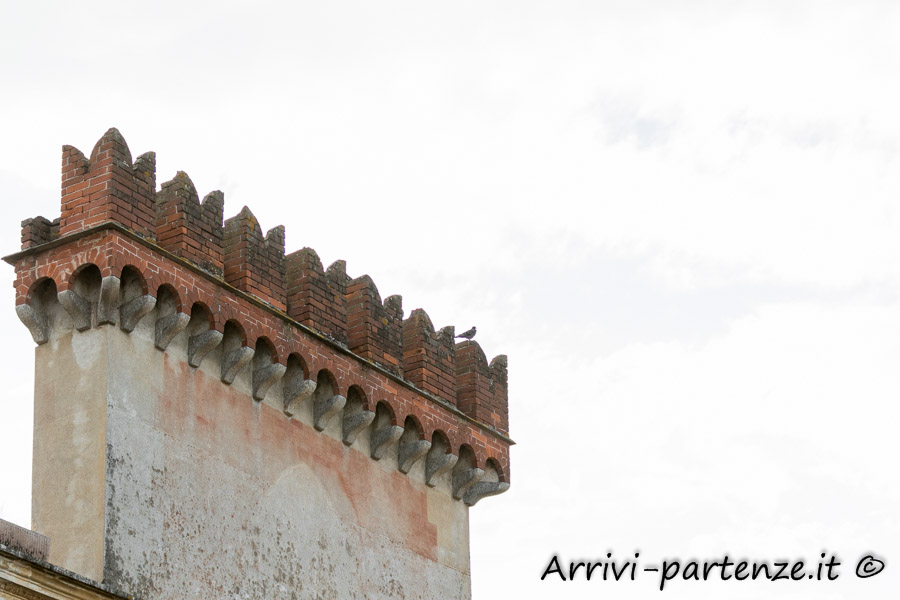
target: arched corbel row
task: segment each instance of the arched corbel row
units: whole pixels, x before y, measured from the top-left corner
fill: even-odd
[[[30,287],[24,303],[17,306],[17,313],[37,343],[45,343],[50,336],[52,310],[64,310],[76,329],[83,330],[93,325],[116,324],[125,332],[133,332],[143,317],[155,313],[154,345],[164,351],[175,336],[186,329],[188,336],[188,362],[195,368],[221,344],[220,368],[222,381],[229,385],[243,368],[250,366],[251,396],[260,402],[279,380],[284,412],[292,417],[306,400],[312,400],[313,426],[321,432],[340,413],[341,440],[345,445],[352,446],[359,436],[367,432],[371,457],[380,460],[396,449],[398,470],[408,474],[421,461],[423,465],[424,481],[430,488],[447,481],[453,497],[472,507],[483,498],[505,492],[510,487],[500,462],[491,457],[482,462],[488,451],[480,442],[475,449],[464,442],[458,429],[425,431],[417,415],[410,411],[410,406],[388,397],[374,404],[359,385],[350,385],[344,398],[334,375],[328,368],[320,368],[314,381],[303,356],[291,352],[283,362],[278,360],[283,348],[289,348],[290,341],[279,340],[280,347],[254,329],[255,346],[250,347],[242,323],[221,310],[217,319],[206,304],[195,300],[186,314],[180,292],[158,274],[147,281],[138,267],[128,264],[108,275],[110,267],[99,268],[95,263],[84,263],[66,277],[63,272],[55,274],[66,283],[57,291],[56,279],[41,276]],[[153,283],[156,293],[150,293],[148,283]],[[60,309],[47,308],[58,302]]]

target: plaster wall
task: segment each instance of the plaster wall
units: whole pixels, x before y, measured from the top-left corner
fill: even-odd
[[[129,336],[110,324],[82,332],[65,332],[38,348],[35,434],[34,528],[52,538],[50,561],[143,598],[470,598],[467,506],[450,495],[448,474],[432,489],[424,484],[423,460],[406,476],[397,470],[397,443],[379,462],[370,458],[366,431],[348,448],[341,442],[340,418],[334,418],[321,434],[313,428],[310,401],[291,419],[280,410],[281,384],[273,385],[262,403],[250,398],[250,369],[245,369],[230,386],[219,381],[220,348],[206,357],[198,370],[186,364],[187,333],[181,332],[163,353],[153,347],[153,318],[145,318]]]
[[[36,375],[35,382],[32,495],[32,529],[51,538],[49,562],[97,581],[103,577],[103,550],[105,534],[105,505],[107,398],[107,347],[105,330],[89,330],[80,334],[55,337],[48,343],[35,348]]]

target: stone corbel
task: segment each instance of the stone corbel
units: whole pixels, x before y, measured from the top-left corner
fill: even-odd
[[[389,425],[377,430],[372,433],[370,453],[372,458],[379,461],[384,455],[391,444],[399,439],[404,431],[403,427],[393,425]]]
[[[333,395],[327,398],[319,398],[314,404],[314,426],[316,430],[323,431],[332,417],[343,408],[346,403],[346,397],[339,395]]]
[[[345,415],[342,421],[342,439],[344,444],[348,446],[352,445],[360,433],[374,421],[375,412],[363,410],[353,414]]]
[[[90,301],[77,294],[74,290],[65,290],[57,293],[59,302],[70,317],[76,330],[81,332],[85,331],[91,327],[91,305]]]
[[[317,382],[312,380],[305,380],[299,377],[291,381],[284,384],[283,391],[284,406],[283,411],[288,416],[293,416],[298,409],[301,403],[313,395],[317,387]]]
[[[155,347],[164,351],[175,336],[186,328],[190,320],[190,315],[178,312],[157,319],[155,326]]]
[[[271,363],[254,370],[252,376],[252,397],[258,401],[262,401],[270,387],[282,377],[286,371],[286,367],[278,363]]]
[[[223,333],[213,330],[208,330],[201,333],[190,336],[188,344],[188,363],[193,367],[199,367],[202,361],[208,353],[212,351],[221,341],[223,337]]]
[[[222,356],[221,371],[221,381],[227,384],[231,384],[237,375],[252,359],[255,352],[252,348],[246,346],[243,346],[226,353]]]
[[[479,481],[470,487],[463,497],[463,501],[469,506],[473,506],[481,499],[490,496],[501,494],[509,489],[510,484],[505,482],[485,482]]]
[[[484,470],[477,468],[463,469],[453,473],[452,478],[452,494],[455,499],[462,499],[466,492],[484,476]]]
[[[47,316],[44,312],[36,309],[32,306],[27,304],[23,304],[16,307],[16,314],[22,322],[28,329],[34,341],[39,345],[46,343],[49,338],[49,324]]]
[[[430,456],[426,459],[425,480],[426,484],[430,487],[435,487],[437,482],[437,478],[447,472],[455,466],[458,460],[458,456],[451,453],[447,453],[434,456]]]
[[[119,301],[121,284],[119,278],[114,276],[102,277],[98,302],[97,317],[98,325],[107,324],[115,324],[118,313]]]
[[[432,442],[425,440],[416,440],[408,443],[401,443],[398,450],[398,469],[405,474],[409,473],[415,463],[426,455],[431,448]]]
[[[131,299],[123,303],[119,310],[120,329],[128,333],[132,332],[142,318],[151,312],[156,303],[156,298],[150,295],[143,295]]]

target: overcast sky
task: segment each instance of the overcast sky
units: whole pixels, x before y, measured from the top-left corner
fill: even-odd
[[[405,313],[423,306],[437,325],[476,326],[486,355],[509,354],[513,485],[507,494],[484,500],[470,512],[474,598],[651,598],[660,595],[652,573],[633,582],[550,583],[539,579],[553,553],[563,561],[640,555],[643,565],[671,558],[817,559],[822,551],[839,555],[841,578],[833,582],[673,582],[663,593],[667,598],[890,598],[900,589],[900,408],[900,34],[900,5],[894,2],[523,2],[512,2],[186,2],[6,3],[0,11],[0,241],[7,254],[19,249],[19,221],[35,214],[59,215],[59,146],[70,143],[87,153],[107,128],[118,126],[135,155],[155,149],[160,183],[185,170],[201,192],[224,190],[227,217],[248,204],[265,228],[285,224],[288,252],[310,245],[327,264],[345,258],[349,275],[371,274],[383,295],[402,294]],[[29,525],[33,341],[14,315],[11,284],[2,287],[0,370],[7,390],[0,403],[0,517]],[[873,551],[889,562],[885,573],[865,581],[852,575],[858,557]]]

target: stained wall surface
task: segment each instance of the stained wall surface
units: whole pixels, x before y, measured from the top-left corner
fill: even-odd
[[[36,372],[35,385],[32,494],[32,529],[51,537],[49,562],[99,582],[103,575],[103,547],[105,535],[105,508],[107,385],[108,350],[105,329],[53,337],[49,343],[35,347]],[[57,320],[66,318],[63,312],[57,311]]]
[[[407,475],[398,471],[396,443],[379,462],[370,458],[368,432],[361,434],[350,448],[341,443],[340,419],[333,419],[322,433],[312,427],[311,401],[290,419],[274,399],[282,396],[277,382],[261,403],[250,398],[250,369],[244,369],[230,386],[220,382],[220,346],[195,370],[186,363],[187,332],[180,333],[163,353],[153,347],[153,318],[145,318],[129,336],[110,324],[78,333],[64,327],[37,351],[36,426],[43,432],[35,437],[35,529],[52,537],[51,562],[143,598],[469,598],[468,510],[464,502],[452,499],[448,474],[433,489],[425,485],[423,460]],[[67,446],[76,452],[64,457]]]

